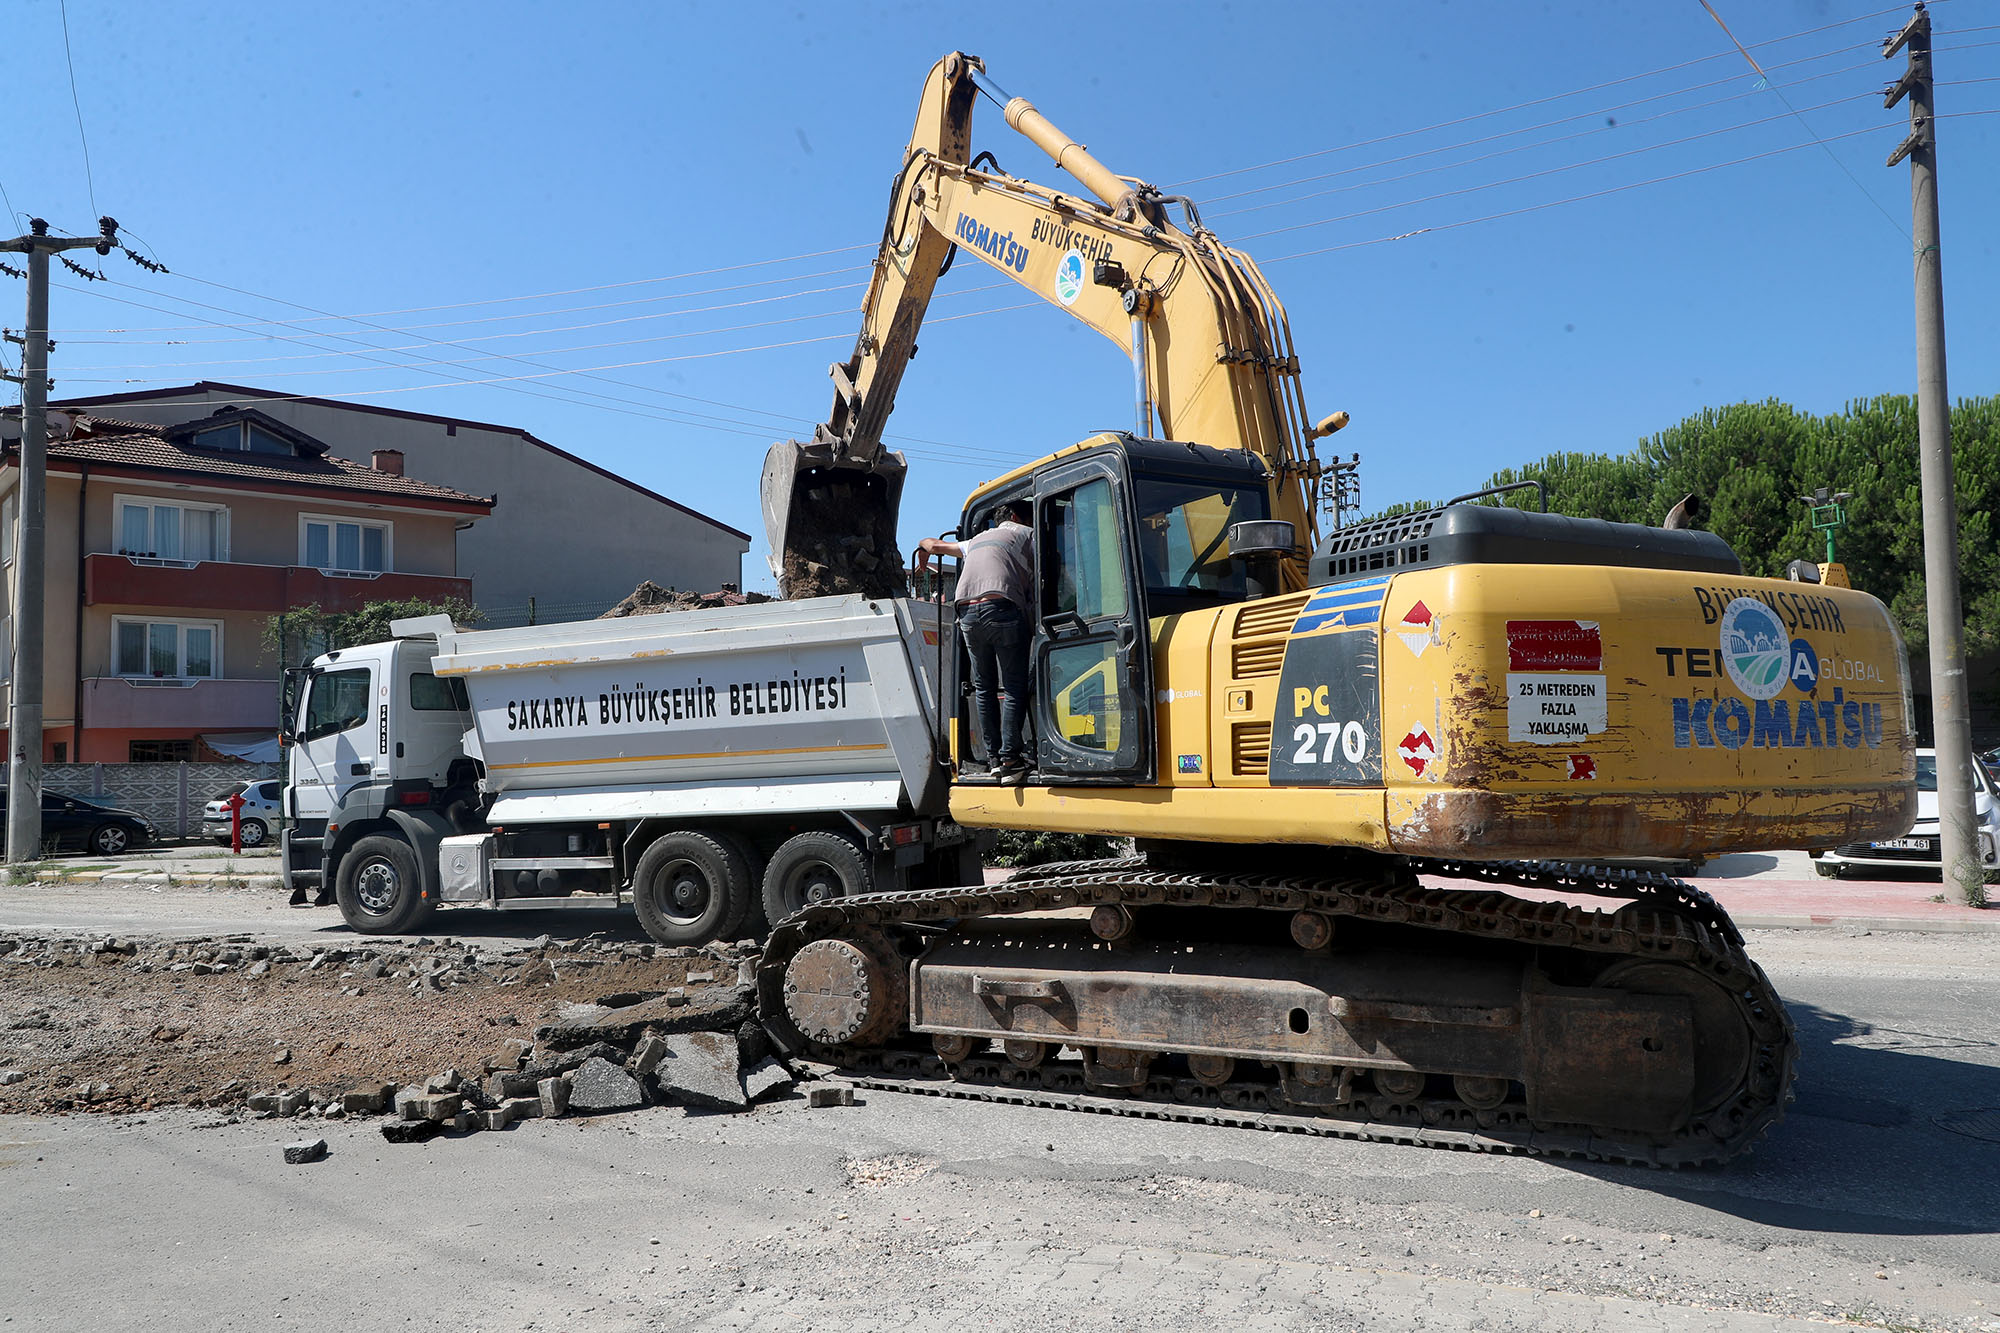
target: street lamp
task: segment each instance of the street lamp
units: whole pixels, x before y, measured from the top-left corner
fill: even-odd
[[[1847,492],[1833,492],[1827,487],[1821,486],[1809,495],[1798,497],[1810,507],[1810,515],[1813,530],[1826,532],[1826,564],[1835,564],[1835,532],[1846,523],[1844,503],[1852,499],[1852,494]]]

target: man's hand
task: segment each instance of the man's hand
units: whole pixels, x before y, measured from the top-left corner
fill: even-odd
[[[923,572],[929,568],[929,557],[935,554],[959,558],[962,554],[962,549],[958,544],[935,538],[921,538],[918,544],[916,559],[916,571]]]

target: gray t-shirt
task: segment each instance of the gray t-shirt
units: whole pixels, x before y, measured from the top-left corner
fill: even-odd
[[[1028,526],[1009,520],[960,543],[963,561],[955,596],[959,604],[998,594],[1013,603],[1026,615],[1032,613],[1032,532]]]

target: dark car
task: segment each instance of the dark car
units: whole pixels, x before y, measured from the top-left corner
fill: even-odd
[[[41,841],[43,850],[83,850],[102,855],[111,855],[144,845],[156,835],[152,824],[136,812],[99,805],[77,797],[44,792],[42,799]],[[0,789],[0,848],[4,848],[6,793]]]

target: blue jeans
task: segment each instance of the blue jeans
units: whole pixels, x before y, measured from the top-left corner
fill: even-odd
[[[975,602],[958,610],[958,625],[969,655],[975,712],[981,741],[990,764],[1005,766],[1026,763],[1022,748],[1023,721],[1031,688],[1028,660],[1029,635],[1023,614],[1013,603],[1002,600]]]

